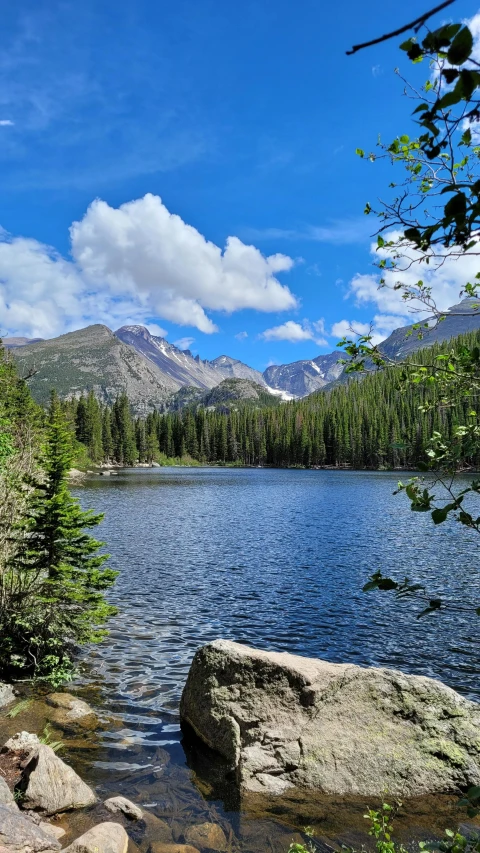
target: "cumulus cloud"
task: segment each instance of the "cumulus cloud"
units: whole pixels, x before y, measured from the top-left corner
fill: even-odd
[[[8,119],[3,119],[1,120],[0,121],[0,126],[14,126],[14,122],[12,120]]]
[[[279,282],[275,275],[290,270],[295,262],[283,253],[265,256],[255,247],[244,243],[236,237],[228,237],[223,250],[182,220],[180,216],[169,212],[158,196],[147,194],[144,198],[121,205],[117,210],[101,200],[93,202],[82,220],[71,226],[72,252],[78,265],[93,284],[107,283],[112,291],[120,295],[134,293],[144,296],[159,315],[174,322],[192,325],[207,333],[217,331],[217,327],[204,310],[231,312],[247,308],[266,312],[287,310],[296,306],[297,300],[288,288]]]
[[[264,312],[289,310],[297,305],[296,296],[277,279],[278,273],[289,272],[295,261],[281,254],[265,256],[254,246],[244,244],[237,237],[229,237],[223,249],[208,240],[194,228],[167,210],[158,196],[149,195],[115,209],[98,199],[89,207],[83,219],[71,226],[72,260],[65,259],[54,249],[31,238],[12,238],[0,230],[0,313],[3,333],[49,337],[79,328],[90,323],[101,322],[114,328],[123,324],[142,323],[163,338],[167,332],[154,322],[159,317],[183,325],[193,326],[206,333],[217,332],[217,326],[206,311],[230,313],[247,308]]]
[[[237,340],[241,341],[245,340],[248,336],[248,333],[245,331],[241,331],[243,332],[240,332],[234,336]]]
[[[289,320],[283,324],[267,329],[258,336],[266,341],[286,341],[296,343],[306,341],[314,341],[317,345],[322,346],[327,344],[326,340],[317,334],[324,334],[324,321],[321,320],[311,323],[305,319],[301,324],[295,321]]]
[[[468,281],[473,281],[478,270],[478,257],[472,253],[466,253],[456,258],[449,257],[444,249],[442,263],[428,265],[416,263],[421,255],[413,249],[408,254],[414,262],[406,272],[385,270],[383,276],[386,283],[386,287],[379,287],[380,276],[372,274],[356,274],[349,283],[346,299],[353,299],[357,307],[370,309],[373,315],[373,341],[377,343],[386,338],[394,329],[426,319],[431,313],[419,302],[405,302],[402,298],[402,292],[392,289],[397,282],[413,289],[419,279],[432,289],[432,294],[439,310],[444,311],[459,301],[459,293]],[[363,335],[366,323],[343,320],[333,324],[332,335],[342,337],[347,333],[350,324]],[[389,257],[388,249],[377,250],[376,244],[371,244],[371,251],[376,260]],[[395,239],[398,235],[393,232],[386,237]]]
[[[191,345],[195,342],[195,338],[191,337],[184,337],[180,339],[175,341],[174,340],[174,345],[181,350],[185,350],[190,349]]]

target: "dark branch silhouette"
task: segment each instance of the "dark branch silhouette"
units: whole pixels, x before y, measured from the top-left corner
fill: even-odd
[[[353,46],[351,50],[346,51],[346,55],[351,55],[362,49],[366,48],[390,39],[407,31],[413,28],[417,32],[420,27],[432,16],[438,12],[452,4],[455,0],[446,0],[444,2],[412,21],[398,29],[381,36],[370,41]]]

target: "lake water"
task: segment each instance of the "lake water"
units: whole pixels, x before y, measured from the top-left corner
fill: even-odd
[[[375,569],[423,581],[431,593],[476,599],[478,538],[450,523],[435,528],[427,514],[411,513],[406,496],[392,496],[399,476],[382,472],[177,468],[127,470],[112,478],[93,477],[75,491],[83,506],[106,512],[99,534],[108,544],[112,566],[121,572],[111,598],[120,608],[107,640],[88,654],[82,690],[116,720],[87,749],[77,744],[76,757],[85,775],[106,791],[114,790],[132,796],[169,822],[214,818],[231,826],[245,849],[286,849],[284,840],[263,848],[245,840],[245,823],[235,806],[219,799],[212,784],[201,780],[191,755],[184,756],[178,719],[179,700],[193,654],[197,647],[215,638],[229,638],[258,647],[359,664],[382,665],[439,678],[467,696],[480,698],[478,624],[447,615],[415,619],[419,608],[410,602],[397,603],[391,595],[362,593],[361,586]],[[253,818],[258,838],[263,819]]]

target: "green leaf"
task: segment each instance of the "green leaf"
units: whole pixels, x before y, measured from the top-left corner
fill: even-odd
[[[465,215],[467,204],[466,196],[463,192],[459,191],[448,201],[444,208],[445,216],[454,218]]]
[[[463,97],[463,87],[457,88],[457,85],[454,90],[448,92],[438,101],[436,105],[438,109],[444,109],[453,105],[458,104]]]
[[[442,523],[446,520],[448,516],[448,511],[444,508],[438,508],[432,511],[432,519],[435,525]]]
[[[398,583],[392,579],[388,578],[383,578],[377,582],[378,589],[383,591],[387,591],[398,588]]]
[[[450,64],[455,65],[462,65],[469,57],[472,51],[473,45],[473,39],[472,34],[468,27],[465,26],[457,33],[447,53],[447,58]]]
[[[355,152],[356,154],[357,155],[362,158],[366,155],[365,154],[364,150],[360,148],[356,148]]]
[[[419,619],[426,615],[427,615],[441,608],[442,603],[440,599],[434,599],[429,601],[429,605],[417,615],[417,619]]]
[[[416,243],[418,245],[420,245],[422,241],[422,236],[418,228],[409,228],[405,230],[404,235],[406,239]]]
[[[407,54],[411,61],[416,62],[423,58],[423,53],[421,48],[417,43],[413,43],[409,50],[408,49]]]
[[[458,69],[452,68],[447,68],[442,70],[442,74],[448,84],[452,84],[457,77],[458,77],[459,73]]]
[[[461,81],[463,92],[463,96],[467,101],[471,99],[473,93],[480,83],[480,76],[478,72],[470,69],[463,68],[460,72],[460,78],[462,79],[457,82],[457,87]]]

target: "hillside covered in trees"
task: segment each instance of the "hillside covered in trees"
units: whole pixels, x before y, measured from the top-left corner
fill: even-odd
[[[347,466],[355,468],[413,467],[424,459],[428,439],[435,430],[449,436],[455,426],[466,422],[474,401],[462,401],[457,407],[445,406],[436,397],[435,385],[402,383],[402,367],[389,367],[382,371],[362,375],[359,379],[298,401],[262,408],[255,400],[218,409],[193,404],[180,411],[166,413],[152,412],[145,418],[133,418],[128,397],[121,393],[112,408],[99,405],[93,393],[64,405],[78,441],[87,449],[89,458],[95,463],[112,462],[128,465],[143,462],[189,459],[205,464],[222,464],[286,466]],[[419,351],[411,359],[420,366],[428,364],[454,346],[456,350],[480,345],[480,332],[474,332],[444,344]],[[427,402],[434,404],[427,413],[420,415],[419,410]],[[476,466],[480,459],[467,457],[462,463]]]

